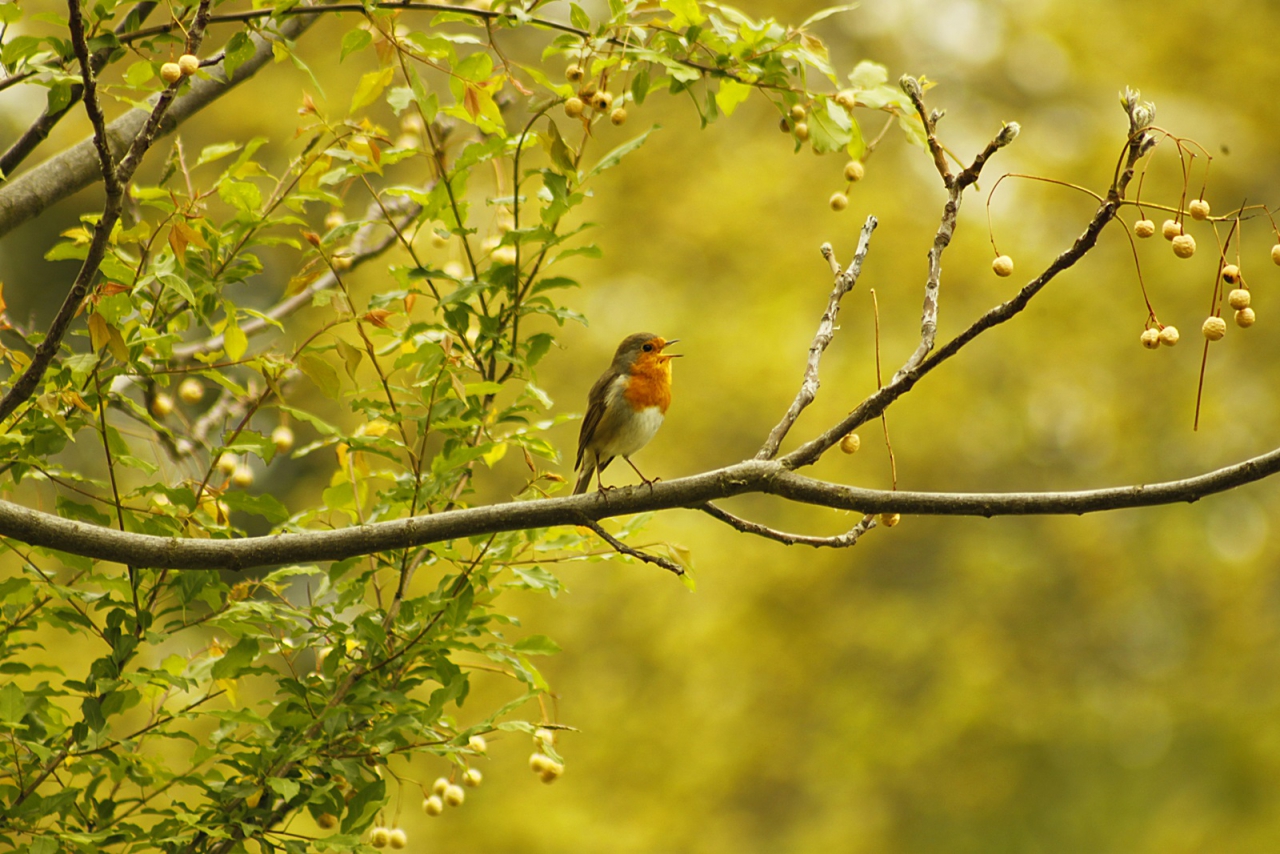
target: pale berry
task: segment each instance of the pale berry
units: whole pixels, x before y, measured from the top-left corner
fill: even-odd
[[[855,454],[860,448],[860,436],[856,433],[849,433],[842,438],[840,444],[840,449],[847,454]]]
[[[166,83],[171,84],[180,80],[183,76],[182,70],[178,64],[174,62],[167,62],[162,64],[160,71],[160,76]]]
[[[1011,257],[1006,255],[1001,255],[993,260],[992,269],[997,276],[1006,277],[1012,275],[1014,268],[1014,263]]]
[[[1159,337],[1160,342],[1166,346],[1173,346],[1177,344],[1180,338],[1177,328],[1173,326],[1166,326],[1160,330]]]
[[[806,110],[802,105],[796,104],[791,107],[789,113],[792,120],[796,122],[800,122],[803,121],[806,115]]]
[[[394,849],[402,849],[406,847],[407,843],[407,834],[402,828],[395,828],[389,831],[389,839],[390,847]]]
[[[810,134],[808,126],[805,122],[797,122],[794,129],[795,135],[800,141],[806,141],[809,137]]]
[[[179,398],[185,403],[190,404],[197,404],[204,398],[205,390],[203,383],[198,379],[194,377],[188,377],[181,382],[178,389]]]
[[[1240,310],[1249,308],[1251,301],[1251,295],[1249,290],[1238,288],[1230,291],[1228,298],[1228,302],[1233,309]]]
[[[195,74],[198,70],[200,66],[199,60],[196,56],[189,54],[184,54],[179,57],[177,62],[180,72],[183,76],[189,76]]]
[[[474,788],[479,787],[484,779],[482,773],[479,769],[473,768],[468,768],[464,773],[462,778],[464,783],[467,787]]]
[[[451,784],[445,790],[443,794],[443,800],[447,805],[455,807],[462,805],[465,800],[465,792],[462,787],[455,784]]]
[[[1222,317],[1215,316],[1211,316],[1206,319],[1202,325],[1202,333],[1205,338],[1210,341],[1217,341],[1224,337],[1226,329],[1226,324]]]
[[[612,110],[610,114],[610,120],[613,125],[620,126],[626,122],[628,116],[625,108],[619,107]]]
[[[163,393],[157,393],[154,398],[151,405],[152,414],[161,418],[165,417],[172,413],[175,407],[174,399],[170,395]]]
[[[865,173],[865,168],[862,162],[854,160],[850,160],[846,165],[844,169],[844,177],[851,182],[856,182],[862,179]]]
[[[1280,265],[1280,244],[1277,244],[1272,247],[1270,254],[1273,261],[1276,265]]]
[[[1196,244],[1194,239],[1191,235],[1183,234],[1173,238],[1172,243],[1173,252],[1177,257],[1185,259],[1193,256],[1196,250]]]
[[[565,71],[565,77],[568,82],[573,83],[578,83],[584,78],[584,71],[581,66],[574,64],[568,66]]]
[[[384,827],[374,827],[370,832],[370,843],[373,847],[381,849],[388,845],[390,838],[390,833],[388,829]]]
[[[1183,229],[1181,224],[1175,220],[1170,219],[1165,221],[1162,226],[1162,234],[1166,240],[1171,240],[1175,237],[1183,234]]]
[[[564,104],[564,111],[569,118],[576,118],[582,115],[585,107],[583,100],[577,97],[569,97]]]
[[[1236,311],[1234,317],[1236,325],[1242,328],[1247,328],[1253,326],[1256,320],[1256,316],[1253,308],[1244,308]]]
[[[1153,221],[1146,219],[1140,219],[1134,223],[1134,232],[1137,237],[1142,238],[1148,238],[1154,235],[1155,231],[1155,225]]]
[[[278,454],[283,454],[287,453],[292,449],[295,439],[293,431],[286,425],[279,425],[271,432],[271,439]]]
[[[1152,328],[1148,328],[1141,334],[1140,339],[1143,347],[1154,350],[1160,346],[1160,335],[1159,330]]]
[[[886,528],[890,528],[896,526],[900,521],[901,517],[899,513],[881,513],[878,518],[879,523]]]
[[[1210,213],[1210,205],[1205,199],[1195,199],[1188,203],[1188,210],[1194,220],[1203,220],[1207,219]]]
[[[477,753],[483,754],[487,752],[487,742],[483,735],[473,735],[468,741],[468,748]]]
[[[1240,280],[1240,271],[1238,266],[1233,264],[1227,264],[1222,269],[1221,274],[1223,279],[1226,283],[1234,285]]]
[[[837,212],[845,210],[848,205],[848,198],[843,192],[834,192],[829,199],[829,204],[832,210]]]
[[[424,799],[422,805],[423,812],[429,816],[440,816],[444,811],[444,807],[443,800],[437,795],[434,794]]]

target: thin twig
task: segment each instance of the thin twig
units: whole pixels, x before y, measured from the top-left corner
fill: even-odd
[[[869,216],[863,226],[854,258],[847,269],[841,273],[831,245],[823,243],[821,250],[835,274],[835,284],[817,331],[809,348],[808,359],[801,387],[791,405],[779,423],[774,427],[765,443],[756,455],[756,459],[771,459],[776,455],[781,443],[801,413],[815,398],[820,384],[818,375],[819,363],[823,354],[833,339],[841,300],[856,284],[868,249],[871,236],[878,223],[874,216]]]
[[[610,534],[594,520],[583,516],[580,522],[583,526],[590,528],[616,551],[621,554],[658,566],[671,572],[678,576],[685,576],[684,568],[670,560],[657,555],[653,555],[631,547],[627,545]]]
[[[876,516],[869,514],[864,516],[860,522],[844,534],[830,537],[821,537],[789,533],[741,518],[710,503],[706,503],[696,508],[742,532],[758,536],[788,545],[805,545],[817,548],[825,547],[838,548],[846,548],[855,545],[865,532],[876,526]]]

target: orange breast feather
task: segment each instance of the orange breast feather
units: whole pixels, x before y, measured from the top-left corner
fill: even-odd
[[[665,415],[671,401],[671,371],[669,359],[659,364],[654,362],[635,366],[624,395],[627,401],[637,410],[655,406]]]

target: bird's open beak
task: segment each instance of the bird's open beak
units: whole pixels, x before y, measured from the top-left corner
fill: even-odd
[[[680,339],[672,339],[665,342],[663,346],[663,355],[669,358],[675,358],[680,357],[684,354],[671,354],[665,352],[665,348],[679,342]]]

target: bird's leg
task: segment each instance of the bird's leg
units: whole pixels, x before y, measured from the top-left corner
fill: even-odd
[[[639,470],[629,458],[624,456],[624,459],[633,470],[640,478],[642,482],[652,490],[654,484],[662,479],[656,477],[652,479],[646,478]]]

